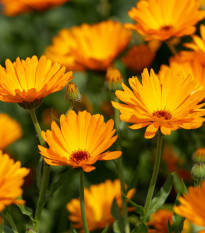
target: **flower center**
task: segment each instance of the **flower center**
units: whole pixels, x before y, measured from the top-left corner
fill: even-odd
[[[87,161],[88,160],[90,156],[87,152],[88,151],[79,150],[77,151],[72,153],[70,157],[70,161],[74,163],[78,164],[83,161]]]
[[[161,111],[157,111],[152,114],[152,115],[157,117],[158,118],[164,118],[164,120],[168,120],[172,118],[172,116],[170,112],[163,110],[159,110]]]
[[[160,29],[163,31],[168,31],[172,29],[173,27],[174,26],[166,25],[164,27],[163,25]]]

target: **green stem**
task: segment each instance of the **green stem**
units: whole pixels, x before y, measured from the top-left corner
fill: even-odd
[[[155,187],[158,174],[159,170],[159,169],[161,158],[162,144],[163,136],[160,131],[158,131],[158,135],[157,146],[155,162],[154,167],[150,184],[146,200],[144,208],[145,208],[145,213],[144,222],[146,221],[150,206],[153,194]]]
[[[14,233],[19,233],[19,232],[13,219],[11,215],[7,212],[6,211],[5,217],[6,219],[9,223]]]
[[[73,109],[74,105],[74,101],[70,101],[70,105],[69,108],[66,113],[65,115],[66,117],[69,112],[70,111]]]
[[[125,233],[130,233],[130,228],[128,218],[127,208],[126,197],[125,199],[124,195],[121,195],[122,202],[123,218],[124,227]],[[126,193],[125,190],[124,173],[123,172],[123,163],[122,156],[116,161],[118,162],[117,165],[118,171],[121,187],[121,194],[125,194]],[[119,127],[120,119],[120,114],[119,110],[115,109],[114,116],[115,125],[116,131],[118,134],[118,136],[119,137],[120,129]],[[118,143],[117,142],[117,149],[120,150],[121,150],[121,148],[120,144]],[[118,100],[116,97],[114,98],[115,102],[118,102]],[[118,141],[119,142],[119,138],[118,138]]]
[[[37,204],[35,215],[35,229],[38,233],[39,228],[39,224],[42,210],[44,205],[46,193],[48,185],[50,172],[50,166],[48,165],[44,162],[43,174],[41,187]],[[39,124],[35,113],[35,109],[30,109],[29,111],[35,128],[41,145],[46,147],[46,143],[43,138],[41,134],[41,129]]]
[[[85,233],[89,233],[89,231],[87,223],[85,210],[84,197],[84,173],[83,169],[81,169],[80,174],[80,199],[81,213],[83,225],[84,231]]]

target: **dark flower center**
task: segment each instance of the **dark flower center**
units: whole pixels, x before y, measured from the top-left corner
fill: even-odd
[[[90,156],[89,155],[86,151],[79,150],[77,151],[72,153],[70,157],[70,161],[74,163],[78,164],[82,161],[86,161],[88,160]]]
[[[172,118],[172,116],[170,112],[163,110],[159,110],[161,111],[157,111],[152,114],[152,115],[157,117],[160,118],[164,118],[164,120],[168,120]]]
[[[172,29],[173,27],[174,26],[165,25],[167,26],[162,26],[160,29],[163,31],[168,31]]]

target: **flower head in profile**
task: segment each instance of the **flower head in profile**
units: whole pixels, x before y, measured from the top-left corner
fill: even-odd
[[[136,23],[135,25],[131,24],[127,24],[128,28],[136,30],[140,34],[144,35],[147,40],[154,39],[158,39],[162,41],[175,37],[180,37],[193,34],[195,30],[195,24],[199,21],[205,17],[205,12],[199,9],[199,3],[196,1],[184,0],[180,1],[174,0],[151,0],[143,1],[145,0],[140,0],[135,7],[134,7],[129,11],[129,15]]]
[[[202,162],[200,163],[205,163],[205,147],[201,147],[199,148],[193,153],[192,160],[197,163],[200,162],[198,163]]]
[[[162,134],[167,135],[171,134],[171,132],[180,128],[188,129],[192,129],[200,127],[204,121],[205,109],[200,109],[203,105],[197,104],[204,96],[204,90],[196,90],[196,85],[191,76],[185,76],[181,73],[176,73],[172,70],[167,70],[163,77],[159,79],[152,69],[149,75],[147,68],[142,72],[142,82],[141,84],[137,77],[133,77],[129,79],[129,83],[132,89],[131,91],[124,83],[122,86],[124,91],[116,91],[115,94],[125,104],[113,102],[114,107],[120,110],[121,114],[120,117],[122,121],[133,123],[130,127],[132,129],[139,129],[148,126],[145,133],[145,138],[151,138],[155,136],[157,130],[160,128]]]
[[[9,16],[12,16],[20,14],[25,12],[34,11],[42,11],[47,9],[47,8],[56,6],[61,5],[66,2],[69,0],[66,0],[26,0],[17,0],[19,1],[13,0],[1,0],[2,5],[3,3],[4,9],[4,13]]]
[[[86,111],[80,112],[79,111],[77,115],[74,111],[70,111],[66,116],[61,114],[60,120],[60,124],[61,128],[59,128],[55,121],[52,122],[51,127],[51,131],[47,130],[46,132],[42,131],[42,135],[44,139],[48,144],[49,148],[39,146],[40,152],[43,156],[46,163],[53,166],[63,165],[67,165],[76,168],[81,167],[84,171],[89,172],[96,168],[92,165],[98,160],[110,160],[115,159],[121,156],[121,151],[105,152],[116,140],[118,136],[113,136],[115,132],[113,129],[114,123],[111,118],[107,123],[104,122],[104,118],[101,114],[92,115]]]
[[[13,204],[24,204],[24,200],[18,200],[17,198],[22,195],[22,191],[21,187],[24,181],[24,177],[29,173],[29,169],[25,168],[21,168],[21,163],[18,161],[16,162],[12,159],[6,154],[3,154],[1,150],[0,151],[0,162],[1,160],[0,167],[0,212],[2,212],[5,207],[5,206]]]
[[[85,208],[88,227],[90,231],[105,228],[107,224],[111,225],[114,221],[114,217],[112,215],[111,210],[114,199],[116,199],[118,207],[121,209],[122,208],[121,197],[120,181],[118,180],[113,181],[107,180],[105,182],[97,185],[91,185],[89,189],[85,188],[84,190],[85,204]],[[82,219],[81,215],[80,206],[80,199],[73,199],[67,204],[67,208],[70,214],[68,219],[74,223],[73,227],[77,229],[83,229]],[[127,195],[128,198],[132,198],[134,194],[135,190],[130,190]]]
[[[201,226],[205,226],[205,205],[202,203],[205,203],[205,181],[203,181],[201,187],[198,186],[194,187],[189,187],[188,190],[188,194],[185,194],[179,198],[180,205],[174,207],[174,211],[179,215],[186,218],[187,219],[191,222],[197,225]]]
[[[156,51],[152,50],[148,45],[142,44],[140,45],[136,45],[131,47],[126,54],[121,58],[126,67],[132,71],[141,73],[145,67],[150,67],[156,56]]]
[[[60,31],[58,36],[53,39],[52,45],[47,48],[45,53],[47,57],[66,66],[69,70],[97,70],[104,71],[111,65],[114,60],[126,47],[129,43],[131,38],[131,32],[122,26],[121,23],[110,20],[91,25],[85,24],[68,29],[63,29]]]
[[[8,115],[4,113],[0,113],[0,150],[5,148],[12,143],[20,138],[21,138],[22,134],[22,130],[21,126],[17,121],[13,119]]]
[[[148,233],[168,233],[169,231],[168,226],[168,222],[169,222],[171,226],[173,224],[173,220],[172,219],[173,213],[171,210],[165,209],[159,209],[157,212],[152,214],[149,223],[148,221],[149,230],[148,228]],[[185,220],[183,228],[182,233],[186,233],[191,232],[191,228],[190,223],[189,221]]]
[[[56,63],[52,64],[51,60],[49,60],[43,55],[39,60],[35,55],[31,58],[27,58],[26,60],[21,60],[18,57],[13,64],[8,58],[5,63],[6,68],[0,67],[0,100],[6,102],[15,102],[20,104],[27,103],[32,103],[37,100],[40,100],[44,97],[54,92],[61,90],[72,78],[72,72],[65,73],[65,67],[61,67],[61,65]]]
[[[121,89],[121,84],[123,80],[122,76],[119,70],[113,67],[109,67],[106,72],[105,81],[105,83],[109,90],[114,90]]]

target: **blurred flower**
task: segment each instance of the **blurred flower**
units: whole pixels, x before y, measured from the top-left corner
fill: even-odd
[[[205,163],[205,147],[200,147],[202,148],[198,148],[193,154],[192,158],[194,162],[200,162]]]
[[[182,158],[181,159],[177,153],[175,153],[175,152],[171,146],[167,145],[164,148],[163,154],[162,159],[163,157],[163,161],[165,161],[168,168],[169,173],[174,172],[175,172],[184,180],[191,180],[191,175],[190,170],[186,170],[181,167],[185,162]]]
[[[140,34],[144,35],[146,40],[154,39],[165,40],[169,39],[173,37],[181,37],[186,35],[190,35],[194,33],[195,29],[194,25],[205,17],[204,11],[199,11],[199,4],[197,1],[183,0],[179,2],[178,0],[166,0],[168,1],[160,0],[141,0],[137,3],[136,8],[134,7],[129,11],[129,15],[136,23],[135,25],[131,24],[127,24],[128,28],[136,30]]]
[[[193,35],[192,38],[193,41],[190,43],[184,43],[184,46],[187,48],[191,49],[193,51],[182,51],[183,58],[187,60],[195,60],[197,58],[204,66],[205,64],[205,25],[201,24],[200,27],[200,29],[201,37],[197,35]]]
[[[111,118],[113,117],[114,113],[113,107],[110,101],[104,101],[100,107],[100,109],[103,115],[108,117]]]
[[[205,200],[205,181],[203,181],[201,187],[198,186],[194,187],[189,187],[188,190],[188,194],[183,194],[183,197],[179,197],[179,199],[180,205],[174,207],[174,211],[179,215],[186,218],[187,219],[197,225],[201,226],[205,226],[205,204],[204,206]]]
[[[156,213],[152,214],[149,223],[148,221],[149,230],[148,228],[148,233],[167,233],[169,232],[168,227],[168,221],[172,226],[173,222],[172,220],[173,212],[167,209],[159,209]],[[183,228],[182,233],[191,233],[191,226],[189,221],[186,220],[185,219]]]
[[[122,208],[121,198],[121,194],[120,181],[118,180],[113,181],[107,180],[105,182],[97,185],[91,185],[89,189],[85,188],[84,191],[86,217],[87,219],[88,227],[90,231],[98,229],[102,229],[106,227],[106,223],[109,225],[114,222],[114,219],[111,212],[112,204],[115,198],[119,208]],[[67,208],[70,213],[69,217],[70,221],[74,222],[73,227],[77,229],[83,229],[80,206],[80,199],[73,199],[67,204]],[[135,192],[133,189],[128,192],[127,197],[132,198]]]
[[[0,149],[4,149],[5,148],[9,145],[11,144],[15,141],[22,137],[22,130],[21,126],[17,121],[13,119],[8,115],[4,113],[0,113]]]
[[[19,1],[13,0],[0,0],[4,7],[4,13],[9,16],[12,16],[20,14],[26,12],[38,10],[36,11],[42,11],[47,9],[47,8],[56,6],[61,5],[64,3],[68,1],[68,0],[28,0],[17,0]]]
[[[121,113],[120,118],[123,121],[133,123],[135,124],[129,127],[132,129],[137,129],[148,126],[145,133],[145,138],[151,138],[155,136],[156,132],[160,127],[162,134],[169,135],[171,132],[180,128],[188,129],[192,129],[200,127],[205,119],[200,116],[205,115],[205,110],[200,108],[205,104],[198,105],[198,101],[205,95],[203,90],[195,91],[195,83],[190,76],[183,76],[182,73],[175,73],[174,70],[168,70],[160,81],[151,68],[150,76],[146,68],[142,74],[142,85],[136,76],[129,79],[129,83],[133,91],[132,91],[124,84],[122,84],[124,91],[116,91],[115,93],[118,98],[126,104],[111,102],[115,108],[119,109]],[[174,89],[174,95],[172,94]]]
[[[77,86],[74,82],[70,82],[66,87],[65,96],[68,101],[81,101],[81,96],[79,90]]]
[[[16,59],[16,62],[12,63],[9,59],[5,60],[6,68],[0,67],[0,100],[6,102],[15,102],[21,104],[31,104],[38,100],[40,101],[42,98],[54,92],[61,90],[72,78],[72,72],[65,73],[65,68],[60,65],[56,63],[52,65],[52,61],[43,56],[39,59],[35,56],[32,57],[25,60]]]
[[[186,76],[191,75],[191,76],[195,81],[197,85],[196,88],[197,88],[202,85],[205,89],[205,66],[201,63],[197,57],[191,60],[185,58],[183,54],[184,53],[182,53],[170,58],[169,65],[170,66],[162,65],[160,68],[159,75],[162,76],[163,76],[167,69],[168,68],[170,68],[176,71],[177,72],[181,72]]]
[[[200,5],[200,9],[203,10],[205,10],[205,0],[195,0],[198,1]]]
[[[48,143],[49,147],[48,149],[39,145],[40,152],[44,157],[46,163],[53,166],[66,165],[76,168],[81,167],[84,171],[89,172],[95,169],[95,166],[90,166],[98,160],[110,160],[115,159],[121,156],[122,151],[107,152],[103,152],[107,149],[116,141],[117,135],[113,137],[115,130],[113,130],[114,123],[112,119],[105,123],[103,116],[99,114],[93,115],[85,111],[76,113],[72,110],[68,112],[67,116],[61,114],[60,120],[61,130],[56,123],[57,122],[52,122],[51,127],[51,131],[47,130],[46,132],[42,131],[42,135],[45,141]]]
[[[3,154],[1,150],[0,153],[0,162],[1,160],[0,167],[0,212],[2,212],[6,205],[17,204],[24,204],[24,200],[18,200],[17,198],[22,195],[22,191],[21,187],[24,181],[24,177],[29,173],[29,169],[25,168],[21,168],[21,164],[19,161],[15,162],[7,154]]]
[[[105,81],[106,85],[107,85],[109,90],[114,90],[121,89],[121,85],[122,81],[123,81],[122,76],[119,70],[114,68],[115,67],[109,67],[106,72]]]
[[[68,69],[76,71],[83,70],[97,70],[104,71],[111,65],[114,60],[126,47],[129,43],[131,38],[131,32],[124,28],[119,22],[115,22],[111,20],[110,20],[92,25],[86,24],[77,27],[77,26],[70,29],[63,29],[60,31],[58,36],[54,38],[51,46],[47,48],[45,54],[51,59],[65,65]]]
[[[144,68],[146,68],[150,67],[156,56],[156,52],[149,47],[148,45],[142,44],[140,45],[136,45],[131,47],[128,51],[126,55],[122,57],[123,64],[124,63],[127,67],[127,68],[134,72],[138,72],[140,73],[142,72]]]

